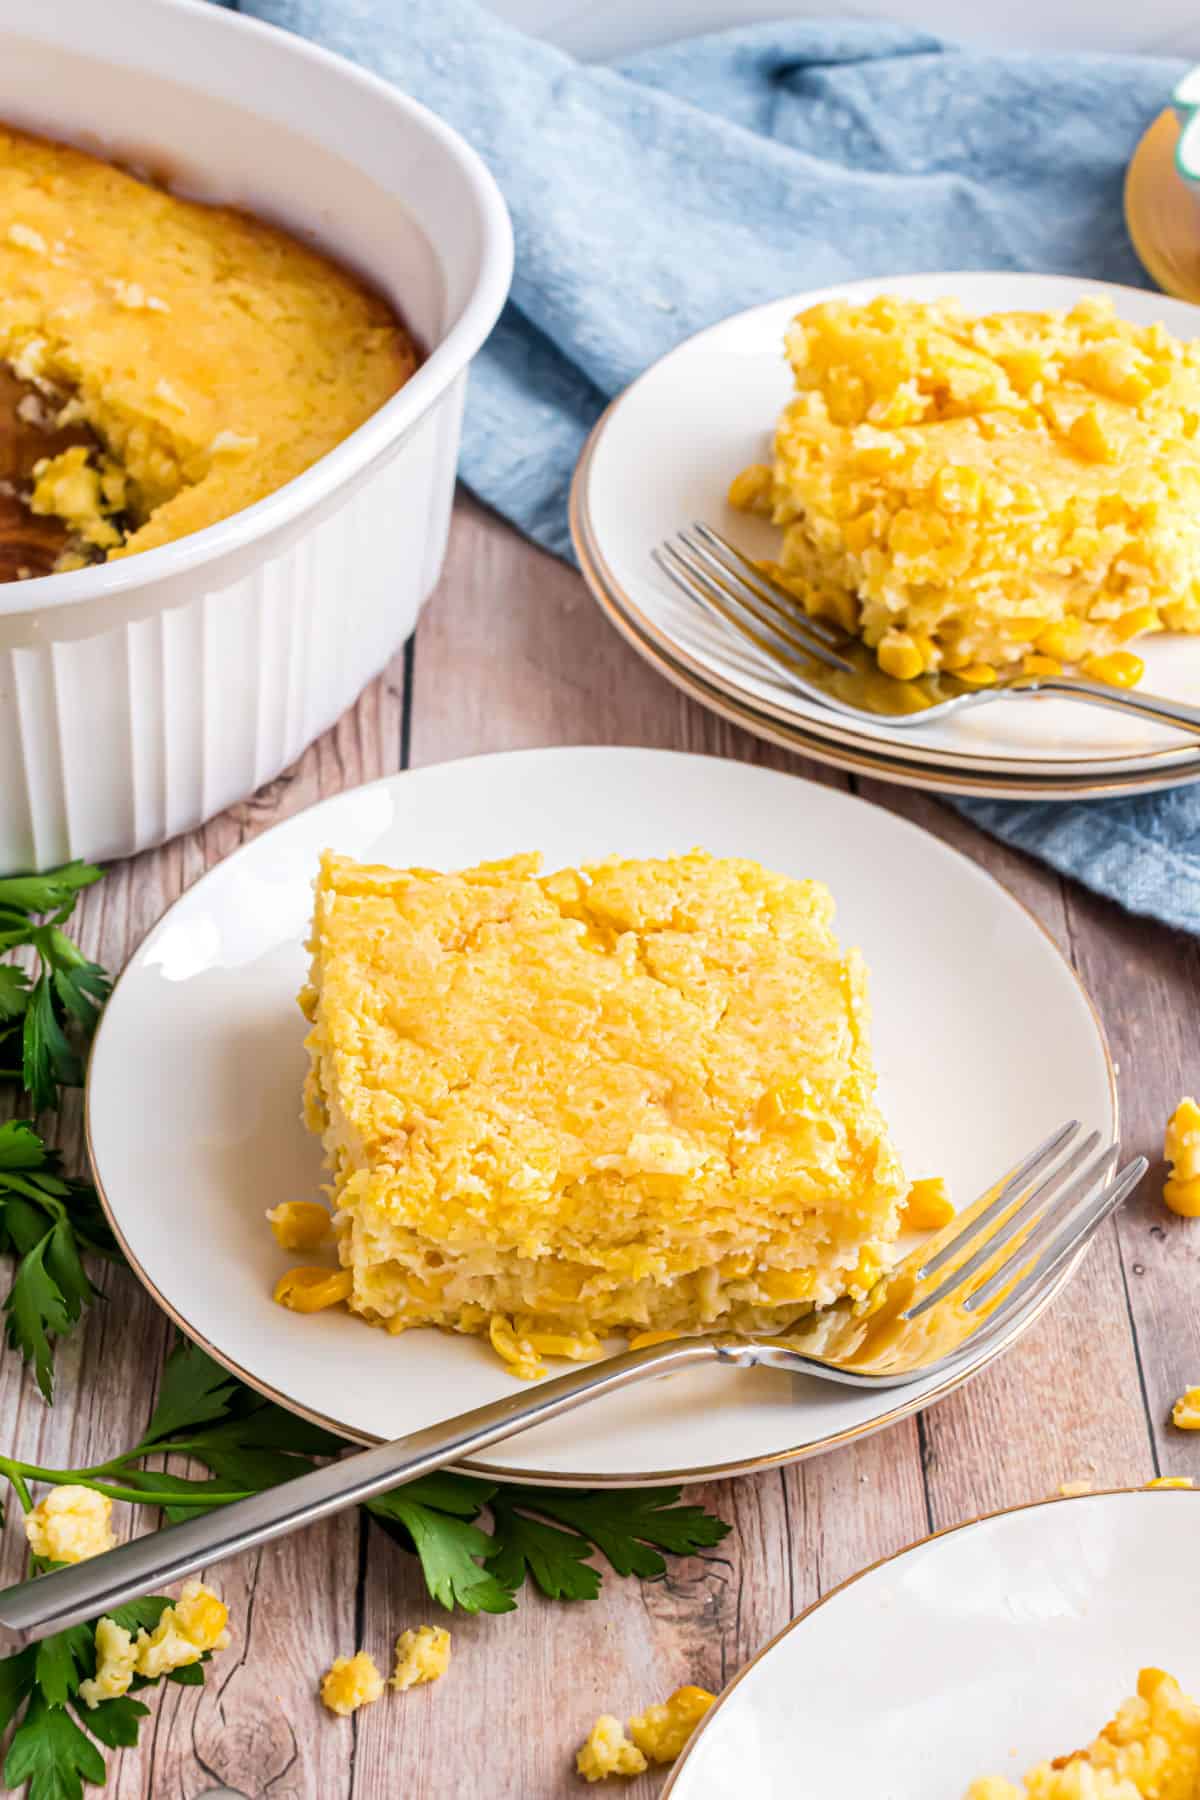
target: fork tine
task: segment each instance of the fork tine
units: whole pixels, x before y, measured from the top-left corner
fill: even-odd
[[[848,633],[804,610],[800,601],[772,577],[766,574],[747,556],[701,521],[694,521],[690,531],[681,531],[678,537],[692,549],[752,593],[777,616],[786,621],[802,620],[806,629],[836,651],[844,642]]]
[[[1147,1158],[1136,1157],[1082,1207],[1075,1208],[1060,1231],[1031,1268],[1015,1284],[988,1321],[989,1328],[1000,1318],[1007,1319],[1037,1291],[1045,1287],[1065,1261],[1092,1236],[1102,1223],[1118,1208],[1140,1181],[1149,1167]],[[1010,1276],[1013,1265],[1020,1262],[1026,1246],[1022,1245],[1015,1250],[1004,1267],[964,1303],[964,1308],[973,1311],[982,1303],[985,1289],[994,1289],[999,1276],[1007,1272]]]
[[[1100,1143],[1100,1132],[1094,1131],[1075,1147],[1064,1161],[1051,1170],[997,1226],[965,1261],[953,1267],[940,1285],[905,1314],[913,1320],[965,1287],[975,1273],[991,1261],[997,1252],[1031,1221],[1036,1221],[1019,1246],[1023,1255],[1027,1255],[1031,1240],[1044,1230],[1047,1218],[1055,1219],[1095,1183],[1105,1166],[1116,1154],[1115,1147],[1109,1146],[1089,1169],[1069,1183],[1064,1194],[1054,1197]]]
[[[1053,1132],[1021,1162],[1005,1180],[994,1200],[972,1218],[918,1270],[918,1279],[924,1280],[941,1268],[1004,1211],[1022,1184],[1036,1176],[1070,1141],[1080,1128],[1079,1120],[1070,1120]]]
[[[696,606],[717,619],[724,630],[744,639],[763,657],[785,673],[787,679],[804,693],[815,693],[811,681],[811,664],[817,660],[817,648],[801,650],[772,628],[752,626],[726,599],[721,598],[715,583],[709,583],[695,572],[673,544],[662,544],[649,553],[670,582]]]
[[[785,669],[793,682],[802,686],[804,682],[804,672],[792,652],[784,650],[778,641],[764,637],[733,612],[716,594],[705,590],[671,543],[665,543],[651,550],[651,558],[671,582],[691,603],[715,618],[724,629],[748,641],[759,654]]]
[[[685,533],[679,533],[674,541],[664,546],[692,577],[700,582],[710,591],[715,590],[740,613],[746,614],[755,624],[780,640],[789,648],[844,672],[853,672],[852,665],[836,654],[810,629],[807,617],[793,608],[790,612],[765,607],[740,576],[722,567],[703,547],[692,542]]]
[[[966,1311],[976,1311],[1012,1279],[1016,1269],[1029,1263],[1055,1235],[1066,1221],[1070,1221],[1082,1207],[1086,1209],[1098,1184],[1107,1184],[1118,1156],[1118,1146],[1112,1145],[1086,1169],[1081,1172],[1006,1257],[963,1301]]]
[[[771,591],[726,564],[708,546],[686,530],[678,533],[676,543],[687,551],[693,560],[692,566],[705,573],[732,599],[754,618],[764,623],[769,623],[785,637],[794,636],[803,641],[811,654],[817,654],[818,644],[826,649],[835,660],[831,665],[850,673],[854,667],[841,655],[840,640],[831,642],[831,635],[807,614],[796,600],[779,589]]]

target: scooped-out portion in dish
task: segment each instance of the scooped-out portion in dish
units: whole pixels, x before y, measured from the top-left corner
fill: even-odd
[[[845,1294],[864,1299],[891,1261],[908,1185],[876,1100],[863,963],[837,944],[828,889],[742,861],[695,852],[658,859],[606,861],[545,874],[532,854],[452,873],[367,866],[327,853],[317,880],[311,976],[300,1002],[310,1022],[306,1120],[325,1143],[341,1270],[298,1267],[280,1280],[276,1298],[303,1311],[344,1300],[365,1319],[395,1332],[423,1324],[485,1335],[517,1375],[543,1374],[543,1357],[595,1358],[607,1332],[643,1341],[725,1327],[771,1333]]]
[[[880,297],[865,303],[831,300],[797,315],[785,339],[797,390],[775,427],[773,462],[744,469],[732,482],[730,502],[770,518],[783,531],[777,559],[766,566],[810,614],[828,617],[865,639],[886,674],[906,680],[944,669],[980,686],[1013,669],[1050,675],[1069,665],[1118,685],[1134,685],[1142,660],[1124,647],[1147,632],[1200,630],[1200,343],[1177,341],[1162,325],[1136,326],[1118,318],[1107,301],[1087,299],[1065,312],[966,315],[956,302]]]
[[[153,548],[213,524],[277,490],[349,435],[402,386],[417,366],[413,343],[387,303],[347,270],[285,231],[235,210],[184,200],[82,151],[0,126],[0,357],[9,387],[0,392],[0,447],[19,437],[23,454],[6,457],[0,479],[0,539],[24,529],[35,553],[28,561],[0,555],[0,576],[44,573],[48,545],[58,571]]]
[[[964,1800],[1197,1800],[1200,1795],[1200,1708],[1173,1677],[1156,1668],[1144,1668],[1139,1675],[1136,1695],[1126,1700],[1089,1746],[1035,1766],[1020,1783],[990,1776],[972,1784]]]

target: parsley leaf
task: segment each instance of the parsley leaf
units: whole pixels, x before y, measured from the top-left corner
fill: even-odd
[[[528,1574],[548,1598],[571,1601],[595,1599],[601,1586],[601,1574],[589,1561],[593,1546],[582,1536],[525,1516],[506,1503],[497,1502],[492,1506],[495,1526],[494,1547],[487,1556],[487,1565],[501,1585],[511,1592],[520,1587]]]
[[[2,1734],[33,1690],[35,1682],[35,1646],[30,1647],[0,1660],[0,1734]]]
[[[0,879],[0,953],[20,948],[33,951],[38,969],[32,983],[23,971],[7,966],[0,970],[0,1074],[18,1077],[37,1111],[56,1105],[60,1086],[80,1086],[83,1076],[82,1047],[91,1035],[112,986],[106,972],[88,959],[61,928],[73,909],[79,892],[101,877],[101,869],[77,861],[51,873]],[[21,1044],[20,1067],[16,1067],[12,1041],[19,1023]]]
[[[18,1259],[12,1286],[4,1305],[7,1339],[33,1365],[38,1383],[47,1402],[53,1399],[53,1338],[69,1331],[97,1292],[82,1266],[81,1249],[113,1256],[116,1248],[90,1184],[65,1178],[60,1171],[60,1160],[26,1121],[14,1120],[0,1126],[0,1250],[10,1249]]]
[[[149,1708],[129,1695],[124,1695],[100,1702],[94,1709],[76,1704],[75,1709],[81,1722],[89,1732],[108,1748],[132,1747],[137,1745],[141,1719],[149,1714]]]
[[[47,873],[0,878],[0,911],[38,915],[53,913],[60,924],[69,916],[79,892],[100,879],[103,873],[99,867],[77,860]]]
[[[61,1706],[77,1692],[81,1680],[95,1670],[94,1630],[85,1623],[45,1637],[35,1647],[35,1677],[37,1685],[46,1701],[53,1706]]]
[[[83,1800],[82,1782],[104,1784],[106,1771],[103,1757],[91,1739],[82,1731],[63,1707],[50,1704],[38,1690],[31,1696],[23,1719],[13,1736],[4,1767],[4,1782],[11,1789],[29,1783],[28,1800]]]
[[[379,1519],[387,1533],[417,1552],[430,1595],[449,1611],[457,1605],[467,1612],[504,1613],[516,1607],[511,1594],[483,1563],[493,1542],[486,1533],[459,1517],[443,1513],[410,1498],[410,1488],[403,1487],[366,1503],[366,1510]]]
[[[619,1575],[652,1579],[665,1573],[666,1563],[659,1550],[683,1556],[718,1544],[731,1528],[699,1506],[679,1506],[679,1487],[623,1491],[604,1490],[578,1493],[567,1490],[521,1489],[511,1496],[515,1504],[558,1521],[591,1540]]]
[[[227,1416],[240,1383],[191,1341],[180,1340],[170,1354],[165,1365],[156,1405],[141,1445],[142,1449],[162,1442],[196,1426],[206,1426]]]
[[[65,1298],[45,1266],[45,1258],[50,1236],[49,1232],[32,1249],[21,1257],[5,1306],[7,1340],[33,1366],[39,1388],[48,1403],[53,1400],[53,1359],[51,1337],[68,1332],[74,1320]]]
[[[22,1017],[28,1003],[29,982],[24,970],[14,965],[0,965],[0,1023],[15,1021]]]

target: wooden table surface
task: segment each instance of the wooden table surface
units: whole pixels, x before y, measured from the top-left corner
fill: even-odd
[[[598,1601],[566,1606],[523,1592],[515,1614],[453,1619],[454,1664],[446,1680],[336,1720],[316,1702],[317,1679],[333,1657],[366,1646],[383,1665],[399,1628],[435,1617],[413,1559],[354,1514],[220,1568],[212,1580],[231,1605],[235,1645],[213,1662],[204,1689],[163,1688],[136,1750],[111,1759],[111,1799],[195,1800],[216,1790],[276,1800],[554,1800],[589,1792],[573,1773],[573,1753],[599,1711],[626,1716],[684,1681],[719,1689],[790,1617],[856,1570],[941,1526],[1055,1493],[1060,1483],[1139,1484],[1158,1473],[1200,1475],[1200,1441],[1169,1426],[1170,1402],[1200,1375],[1200,1308],[1196,1303],[1200,1227],[1172,1217],[1161,1204],[1163,1122],[1181,1094],[1198,1085],[1200,950],[1193,940],[1129,916],[987,838],[934,797],[849,778],[765,745],[702,711],[649,670],[606,624],[578,577],[465,499],[457,506],[447,570],[414,638],[333,730],[269,787],[189,837],[116,867],[84,897],[77,919],[84,948],[115,972],[176,895],[240,843],[319,798],[396,769],[511,747],[582,743],[650,745],[732,756],[848,788],[914,820],[983,863],[1038,916],[1093,993],[1119,1066],[1124,1150],[1152,1158],[1148,1181],[1096,1244],[1067,1293],[1009,1355],[925,1415],[813,1461],[694,1491],[734,1526],[718,1552],[675,1564],[656,1585],[607,1576]],[[58,1354],[59,1403],[48,1411],[11,1353],[0,1358],[0,1409],[6,1446],[40,1465],[82,1466],[134,1441],[147,1418],[168,1324],[129,1274],[113,1268],[101,1276],[109,1297]],[[633,1800],[659,1792],[660,1770],[620,1787]],[[21,1535],[10,1520],[3,1576],[16,1577]],[[79,1156],[77,1105],[70,1106],[64,1147]]]

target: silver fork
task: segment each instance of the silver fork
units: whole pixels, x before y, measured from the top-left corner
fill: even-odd
[[[800,602],[728,539],[703,522],[697,522],[651,552],[654,560],[676,589],[728,635],[748,643],[780,671],[788,685],[840,713],[857,718],[887,716],[899,727],[914,727],[1017,694],[1054,694],[1132,714],[1153,722],[1200,732],[1200,707],[1071,675],[1001,674],[992,685],[976,687],[945,671],[904,681],[885,675],[863,642],[825,620],[807,616]]]
[[[760,1366],[865,1388],[895,1388],[932,1374],[956,1372],[1009,1335],[1051,1295],[1057,1275],[1136,1185],[1149,1165],[1139,1156],[1114,1175],[1118,1149],[1071,1121],[1051,1135],[947,1227],[913,1252],[874,1288],[865,1306],[839,1302],[777,1338],[724,1334],[682,1339],[626,1352],[378,1447],[358,1452],[245,1500],[132,1541],[101,1556],[0,1591],[0,1624],[22,1645],[97,1616],[208,1566],[482,1450],[533,1425],[652,1377],[711,1364],[743,1369]]]

